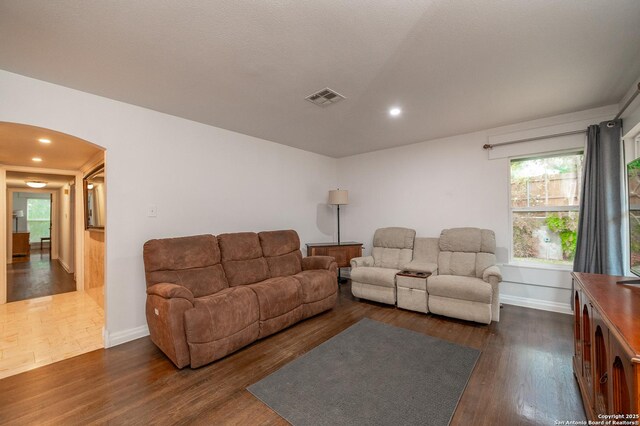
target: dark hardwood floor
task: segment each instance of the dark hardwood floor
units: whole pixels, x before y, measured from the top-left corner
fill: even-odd
[[[11,302],[74,291],[76,290],[73,274],[67,273],[57,260],[50,261],[50,253],[47,249],[41,250],[32,250],[29,261],[7,264],[7,302]]]
[[[195,370],[188,368],[178,371],[146,337],[109,349],[96,351],[11,377],[0,380],[0,423],[5,424],[234,424],[244,425],[265,424],[288,424],[244,388],[259,380],[365,317],[413,330],[449,341],[479,349],[482,353],[459,404],[451,425],[553,425],[555,420],[586,420],[571,364],[572,348],[572,316],[505,305],[501,313],[501,321],[488,326],[406,311],[383,305],[355,300],[348,284],[341,287],[338,305],[334,310],[307,320],[277,334],[257,342],[217,362]]]

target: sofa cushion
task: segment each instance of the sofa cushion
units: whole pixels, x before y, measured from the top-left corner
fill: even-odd
[[[143,254],[147,287],[160,283],[171,283],[183,286],[191,291],[194,297],[209,295],[228,287],[228,283],[220,263],[221,258],[217,238],[211,234],[186,237],[159,239],[155,239],[145,242],[143,249]]]
[[[436,275],[428,278],[427,283],[427,290],[429,297],[434,296],[438,296],[456,299],[490,304],[492,301],[492,289],[490,284],[485,282],[481,279],[473,277],[469,277],[449,275]]]
[[[270,275],[271,277],[292,276],[302,271],[301,261],[302,263],[302,255],[299,249],[298,251],[278,256],[266,257],[266,261],[268,266]]]
[[[375,231],[373,243],[373,247],[380,247],[404,249],[414,249],[415,230],[401,227],[389,227],[387,228],[381,228]]]
[[[294,275],[302,271],[302,255],[300,251],[300,241],[297,233],[292,230],[283,230],[279,231],[267,231],[258,233],[261,246],[268,265],[271,277],[287,276]]]
[[[310,303],[319,301],[328,297],[337,292],[338,288],[335,274],[327,270],[307,270],[294,275],[294,278],[298,280],[301,285],[303,303]]]
[[[263,257],[262,249],[259,240],[258,234],[253,232],[241,232],[237,233],[230,233],[218,235],[218,239],[222,261],[232,261],[253,259]]]
[[[412,261],[418,262],[437,263],[439,251],[439,238],[432,238],[416,237],[414,241],[414,245]]]
[[[351,270],[351,280],[359,282],[379,286],[395,288],[395,276],[401,270],[388,268],[370,267],[360,267]]]
[[[374,266],[381,268],[403,269],[405,265],[412,261],[412,250],[410,249],[389,248],[381,247],[373,247],[372,251],[372,255],[374,259]]]
[[[476,277],[476,253],[456,252],[440,252],[438,259],[438,274],[447,275],[454,275]]]
[[[376,231],[374,235],[372,254],[374,260],[374,267],[400,269],[407,263],[411,261],[412,257],[415,235],[415,230],[406,228],[396,227],[391,227],[387,228],[381,228]]]
[[[263,253],[265,257],[279,256],[293,252],[300,249],[300,241],[297,232],[293,230],[279,230],[277,231],[265,231],[258,234]]]
[[[269,272],[266,260],[263,256],[258,234],[251,232],[244,232],[242,233],[236,233],[222,234],[218,236],[222,263],[229,285],[234,286],[250,284],[262,281],[269,278]]]
[[[270,276],[267,263],[265,259],[261,257],[261,258],[239,261],[231,261],[223,262],[224,271],[228,280],[230,286],[246,285],[262,281]]]
[[[298,280],[292,277],[276,277],[254,284],[248,286],[257,296],[261,321],[267,320],[287,313],[294,310],[301,305],[303,299],[301,286]]]
[[[185,312],[185,327],[188,343],[200,343],[209,342],[227,337],[244,329],[259,320],[259,311],[258,300],[254,292],[246,287],[227,288],[211,296],[194,299],[194,309]]]
[[[466,228],[460,228],[446,229],[441,232],[439,243],[439,248],[441,251],[464,252],[480,252],[495,253],[495,235],[493,231],[485,229],[473,228],[468,227]]]

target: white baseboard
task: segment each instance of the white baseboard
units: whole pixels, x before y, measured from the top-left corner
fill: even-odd
[[[71,268],[63,261],[59,258],[57,259],[60,264],[64,270],[68,273],[72,273]]]
[[[562,303],[536,299],[526,298],[517,296],[505,295],[500,295],[500,302],[506,304],[548,311],[571,315],[573,314],[569,303]]]
[[[112,333],[110,333],[105,328],[104,333],[104,340],[105,348],[113,347],[145,336],[149,335],[149,330],[147,325],[134,328]]]

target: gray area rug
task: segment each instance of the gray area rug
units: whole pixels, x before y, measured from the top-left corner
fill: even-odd
[[[480,351],[372,320],[364,319],[246,389],[295,426],[312,425],[448,425],[479,356]]]

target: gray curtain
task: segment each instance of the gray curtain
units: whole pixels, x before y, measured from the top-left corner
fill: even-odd
[[[587,145],[585,154],[576,252],[573,271],[613,275],[624,275],[622,222],[623,212],[621,172],[622,147],[621,134],[621,119],[589,126],[587,133]]]

